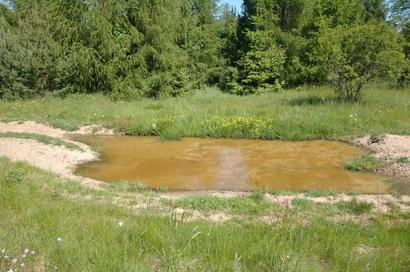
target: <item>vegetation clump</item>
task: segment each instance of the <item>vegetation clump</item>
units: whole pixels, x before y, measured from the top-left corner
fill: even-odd
[[[262,196],[257,193],[255,193],[248,197],[236,197],[232,198],[216,197],[191,197],[181,198],[174,201],[168,200],[163,200],[163,202],[176,208],[194,209],[195,210],[204,211],[227,210],[234,213],[238,214],[242,213],[251,215],[260,214],[268,211],[272,209],[273,205],[264,200]]]
[[[380,167],[382,165],[383,161],[382,159],[374,157],[374,156],[367,154],[366,154],[354,158],[345,165],[346,169],[353,171],[373,171]]]
[[[341,209],[350,212],[357,215],[368,213],[374,208],[374,204],[365,202],[360,202],[355,199],[354,199],[350,201],[340,202],[336,205]]]
[[[28,139],[37,141],[41,143],[60,146],[63,146],[69,149],[83,151],[83,149],[76,144],[71,142],[68,142],[62,139],[48,136],[40,134],[30,133],[8,132],[0,132],[0,138],[9,138],[24,139]]]
[[[406,164],[410,163],[410,157],[402,156],[404,157],[401,157],[396,161],[401,164]]]
[[[340,97],[347,101],[353,102],[357,101],[361,98],[363,86],[368,83],[371,79],[376,78],[396,81],[408,71],[409,66],[402,49],[399,36],[389,26],[382,24],[367,24],[355,26],[341,27],[333,29],[326,34],[332,36],[324,39],[324,47],[329,45],[330,49],[329,62],[330,72],[328,77],[336,92]],[[330,45],[325,44],[330,42]]]

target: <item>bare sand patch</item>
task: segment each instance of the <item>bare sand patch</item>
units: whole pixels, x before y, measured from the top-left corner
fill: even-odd
[[[2,138],[0,141],[0,154],[9,158],[15,161],[24,161],[40,168],[48,170],[64,176],[68,176],[72,174],[73,168],[78,164],[96,159],[97,155],[88,148],[83,146],[84,152],[77,150],[68,149],[62,146],[49,145],[40,143],[34,140],[17,139],[9,138]]]
[[[0,122],[0,132],[6,132],[29,133],[44,135],[51,137],[59,138],[65,141],[73,143],[79,146],[83,150],[75,150],[69,149],[63,146],[59,146],[40,143],[34,140],[11,138],[0,138],[0,156],[5,156],[14,161],[23,161],[35,166],[55,173],[62,177],[79,180],[84,184],[95,186],[101,182],[90,179],[74,175],[75,168],[80,164],[98,159],[98,153],[94,152],[89,146],[82,143],[76,142],[71,140],[71,136],[77,134],[113,135],[114,131],[98,126],[85,126],[76,131],[70,132],[43,124],[30,121],[25,122]]]
[[[64,137],[68,132],[64,130],[56,128],[54,128],[50,126],[38,123],[31,121],[26,121],[24,122],[0,122],[0,132],[9,132],[28,133],[32,133],[50,136],[51,137],[64,138]]]
[[[371,136],[367,136],[353,140],[352,143],[365,148],[371,151],[376,157],[384,159],[386,162],[381,168],[377,170],[379,173],[394,177],[402,177],[410,180],[410,162],[400,162],[399,159],[402,158],[406,158],[410,159],[410,136],[393,135],[387,134],[382,137],[380,141],[374,141]]]

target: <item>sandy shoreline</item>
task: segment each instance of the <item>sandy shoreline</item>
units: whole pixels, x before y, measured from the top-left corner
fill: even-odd
[[[85,126],[76,131],[70,132],[60,129],[30,121],[26,122],[0,122],[0,132],[34,133],[62,139],[67,142],[73,143],[79,146],[83,150],[74,150],[61,146],[45,144],[33,140],[12,138],[0,138],[0,156],[4,156],[14,161],[23,161],[42,169],[53,172],[61,177],[78,180],[84,185],[93,186],[101,185],[102,182],[75,175],[74,171],[77,166],[86,162],[97,160],[100,155],[95,152],[88,146],[82,143],[70,140],[73,135],[87,135],[91,134],[98,135],[114,135],[114,131],[97,126]]]
[[[362,147],[368,150],[375,156],[384,160],[385,162],[384,166],[376,170],[381,174],[393,177],[401,177],[410,180],[410,163],[400,163],[398,160],[401,158],[406,158],[410,159],[410,136],[403,136],[386,134],[377,141],[374,141],[371,136],[367,136],[353,140],[352,144]]]
[[[84,135],[114,135],[114,131],[97,126],[85,126],[74,132],[69,132],[46,125],[29,121],[27,122],[10,122],[8,123],[0,122],[0,132],[20,132],[40,134],[63,139],[68,142],[74,143],[80,146],[83,150],[72,150],[62,146],[48,145],[32,140],[8,138],[0,138],[0,156],[4,156],[14,161],[23,161],[40,168],[55,173],[61,177],[76,180],[85,186],[102,187],[104,182],[99,181],[77,176],[74,173],[75,168],[80,164],[98,159],[98,154],[88,146],[84,144],[70,140],[73,135],[83,134]],[[353,141],[352,143],[365,148],[373,152],[375,156],[387,158],[392,161],[397,161],[397,158],[406,156],[410,158],[410,136],[406,136],[386,135],[381,143],[372,143],[369,137],[364,137]],[[406,205],[402,205],[399,203],[410,202],[410,196],[404,196],[398,197],[387,194],[373,195],[361,194],[359,197],[361,201],[371,202],[382,211],[385,210],[388,202],[398,203],[404,211],[410,208]],[[160,194],[164,198],[174,198],[197,195],[211,195],[225,197],[233,197],[249,194],[242,192],[169,192]],[[410,178],[410,163],[401,165],[396,163],[392,163],[385,169],[380,170],[381,172],[392,176]],[[269,202],[287,205],[295,198],[310,198],[300,194],[296,194],[289,196],[269,196]],[[345,194],[340,194],[335,196],[312,198],[314,202],[324,202],[331,203],[337,201],[345,201],[353,198]]]

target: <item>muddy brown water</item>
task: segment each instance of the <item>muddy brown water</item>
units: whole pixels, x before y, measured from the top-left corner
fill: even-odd
[[[392,191],[391,186],[384,177],[371,173],[360,173],[347,171],[344,167],[345,162],[363,152],[360,148],[345,143],[333,141],[308,141],[298,142],[276,141],[219,139],[184,138],[180,141],[163,141],[156,137],[112,136],[76,136],[77,140],[95,147],[101,154],[101,160],[84,164],[77,169],[76,173],[82,176],[109,182],[128,181],[142,182],[152,187],[163,187],[175,189],[194,190],[248,190],[258,188],[269,188],[302,191],[316,189],[332,189],[346,192],[383,193]]]

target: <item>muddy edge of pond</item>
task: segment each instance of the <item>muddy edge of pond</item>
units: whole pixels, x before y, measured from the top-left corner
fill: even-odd
[[[71,140],[73,136],[78,134],[87,135],[119,135],[112,130],[99,126],[93,125],[81,127],[79,130],[72,132],[54,128],[50,126],[30,121],[24,122],[0,122],[0,132],[7,132],[30,133],[45,135],[62,139],[80,146],[83,150],[73,150],[60,146],[43,144],[33,140],[9,138],[0,138],[0,156],[4,156],[9,158],[14,161],[24,161],[35,166],[55,173],[64,178],[73,179],[78,181],[83,185],[101,189],[106,187],[104,182],[75,175],[74,171],[77,166],[86,162],[98,160],[99,154],[95,152],[88,146],[82,143],[76,142]],[[388,134],[383,137],[383,140],[376,143],[368,136],[349,141],[349,143],[363,147],[371,151],[376,156],[389,161],[384,168],[378,169],[378,172],[394,177],[401,177],[402,182],[410,183],[410,163],[400,163],[399,159],[405,157],[410,158],[410,136],[406,136],[390,135]],[[175,192],[160,193],[166,197],[173,196],[177,197],[184,196],[211,194],[215,193],[225,195],[243,195],[243,192],[226,192],[210,191],[204,192],[196,191],[175,191]]]

